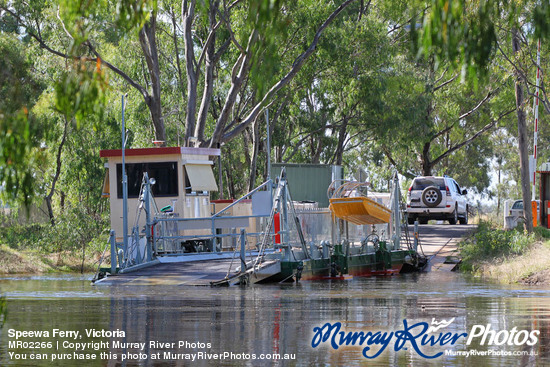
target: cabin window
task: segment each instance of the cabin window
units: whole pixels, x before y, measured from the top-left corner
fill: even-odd
[[[185,192],[188,196],[189,195],[193,194],[193,190],[191,186],[191,182],[190,182],[188,173],[184,165],[184,178],[185,188],[184,186]]]
[[[152,192],[154,196],[161,197],[169,197],[178,196],[178,170],[176,162],[156,162],[152,163],[126,163],[126,169],[128,180],[128,198],[138,198],[144,173],[148,173],[149,178],[155,178],[156,182],[152,187]],[[122,188],[122,164],[117,164],[117,195],[119,199],[123,199]]]

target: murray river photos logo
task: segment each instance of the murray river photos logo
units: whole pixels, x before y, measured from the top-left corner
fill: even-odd
[[[393,347],[393,351],[407,350],[411,347],[419,356],[429,359],[437,358],[445,353],[441,351],[430,351],[430,348],[449,347],[465,341],[467,347],[475,341],[484,346],[534,346],[538,341],[539,330],[519,330],[515,327],[510,330],[493,330],[491,324],[481,325],[474,325],[468,333],[447,332],[443,330],[454,322],[455,318],[448,320],[437,321],[433,318],[431,324],[427,322],[410,323],[404,318],[403,323],[403,329],[392,331],[350,331],[342,330],[341,322],[327,323],[320,327],[314,327],[311,345],[314,349],[325,343],[335,350],[345,346],[357,346],[362,347],[362,355],[368,359],[374,359],[386,350]]]

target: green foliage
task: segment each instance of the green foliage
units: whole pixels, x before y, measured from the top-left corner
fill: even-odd
[[[248,13],[245,24],[241,31],[243,37],[242,42],[246,44],[248,33],[254,30],[261,32],[257,42],[254,43],[251,48],[255,57],[252,63],[250,75],[252,83],[256,90],[258,97],[264,95],[273,83],[273,79],[277,77],[280,68],[279,47],[286,41],[288,28],[286,25],[291,21],[289,17],[281,21],[282,14],[280,10],[283,0],[255,0],[250,2],[248,9]]]
[[[59,14],[65,29],[70,35],[72,39],[72,50],[75,51],[83,43],[88,40],[89,36],[94,30],[96,23],[107,19],[111,20],[121,29],[127,33],[134,29],[141,29],[149,18],[152,11],[156,9],[157,0],[123,0],[115,1],[111,0],[87,1],[59,0]]]
[[[536,38],[542,37],[546,38],[550,37],[550,22],[547,20],[550,19],[550,4],[546,1],[538,1],[533,5],[535,5],[533,10],[530,14],[530,23],[534,25],[534,34]]]
[[[432,0],[429,9],[424,15],[423,26],[419,32],[420,38],[414,33],[418,31],[415,27],[411,27],[412,38],[421,42],[419,49],[427,56],[435,55],[438,61],[446,60],[455,68],[462,66],[463,77],[468,76],[475,81],[475,76],[483,74],[487,71],[486,67],[490,61],[496,49],[496,35],[494,22],[500,15],[501,10],[499,1],[485,0],[474,3],[468,3],[457,0]]]
[[[476,141],[455,153],[453,157],[439,167],[436,172],[441,175],[445,174],[452,177],[463,187],[467,187],[471,190],[475,190],[478,193],[483,193],[490,185],[490,162],[487,158],[493,154],[493,146],[489,134],[481,137]]]
[[[75,207],[64,212],[56,218],[56,225],[52,226],[48,223],[40,224],[16,225],[0,228],[0,242],[14,249],[21,250],[28,249],[37,250],[45,253],[66,252],[64,251],[73,252],[81,251],[83,247],[90,251],[102,251],[108,240],[108,215],[104,214],[93,214],[80,207]]]
[[[10,247],[14,249],[32,248],[38,245],[43,237],[43,234],[47,227],[47,224],[31,224],[29,225],[12,225],[0,228],[0,241]]]
[[[157,0],[118,0],[114,1],[116,8],[116,24],[124,30],[129,31],[134,28],[140,30],[149,18],[152,11],[154,11],[157,7]],[[112,6],[112,1],[109,1],[109,5]]]
[[[455,68],[461,68],[463,76],[477,84],[477,77],[487,75],[489,65],[496,55],[498,33],[504,30],[521,29],[536,39],[550,37],[550,6],[548,2],[482,0],[474,2],[466,2],[458,0],[431,0],[422,17],[423,24],[421,28],[411,27],[411,37],[414,49],[427,56],[435,55],[439,61],[448,61]],[[420,10],[424,6],[424,2],[415,2],[413,7]]]
[[[32,136],[34,131],[35,121],[29,112],[30,108],[42,87],[30,70],[30,64],[26,59],[21,42],[16,39],[12,39],[0,34],[0,79],[0,136],[0,179],[1,195],[9,201],[18,196],[22,197],[23,201],[28,204],[33,196],[32,187],[32,169],[36,157],[34,152],[35,142]]]
[[[105,101],[107,84],[101,65],[101,60],[98,59],[94,68],[88,63],[83,60],[74,61],[73,70],[63,74],[55,86],[56,98],[56,108],[64,115],[68,118],[74,117],[79,128],[81,122],[88,118],[91,115],[95,115],[97,123],[102,120]]]
[[[29,125],[27,115],[23,110],[8,117],[1,115],[2,121],[0,133],[4,137],[0,143],[1,152],[0,177],[5,194],[16,196],[21,191],[24,198],[28,198],[33,193],[28,190],[31,186],[32,176],[30,169],[31,165],[28,164],[29,149],[28,143],[30,140]]]
[[[533,228],[533,232],[536,237],[542,239],[550,239],[550,230],[546,228],[541,226],[538,226]]]
[[[473,234],[459,244],[460,251],[463,262],[460,268],[469,271],[473,270],[478,263],[512,255],[517,255],[521,254],[525,251],[535,242],[536,238],[533,234],[529,235],[519,230],[515,230],[505,231],[497,228],[496,224],[489,222],[481,221]]]

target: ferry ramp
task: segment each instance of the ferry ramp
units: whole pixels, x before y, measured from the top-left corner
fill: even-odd
[[[428,271],[453,271],[460,260],[458,247],[458,243],[467,235],[475,229],[477,225],[458,225],[436,224],[434,225],[419,225],[419,237],[423,252],[429,258]],[[409,226],[410,233],[414,232],[413,226]]]
[[[98,285],[128,285],[135,286],[168,285],[175,286],[179,285],[206,286],[210,286],[211,282],[215,282],[225,278],[228,274],[232,259],[216,259],[214,260],[206,260],[182,262],[159,263],[129,272],[121,273],[107,277],[96,283]],[[234,271],[240,264],[240,259],[235,259],[232,267]]]

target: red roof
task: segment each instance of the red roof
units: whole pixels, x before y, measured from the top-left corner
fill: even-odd
[[[125,156],[142,156],[159,155],[182,154],[209,155],[216,156],[220,156],[220,149],[210,148],[179,147],[154,147],[150,148],[125,149]],[[111,157],[118,157],[122,156],[122,149],[112,149],[110,150],[100,150],[100,157],[104,158]]]

